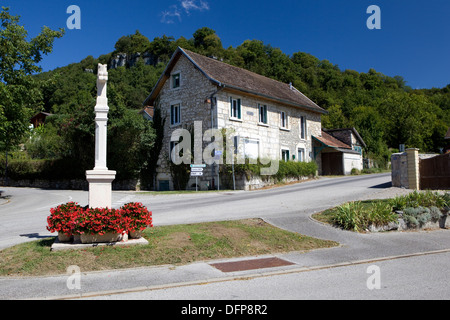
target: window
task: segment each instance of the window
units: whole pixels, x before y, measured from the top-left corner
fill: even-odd
[[[185,150],[180,147],[182,146],[179,141],[170,141],[169,148],[169,158],[172,163],[177,164],[179,164],[183,159]]]
[[[241,119],[241,99],[236,99],[230,98],[231,113],[230,114],[231,118],[240,119]]]
[[[290,154],[289,149],[282,149],[281,152],[281,160],[285,161],[285,162],[289,161],[290,157]]]
[[[172,87],[173,89],[181,87],[180,86],[180,73],[178,73],[173,75],[172,76]]]
[[[267,106],[265,105],[258,104],[259,114],[259,122],[265,124],[269,123],[268,122],[267,117]]]
[[[176,105],[171,105],[171,110],[170,115],[171,113],[170,124],[172,125],[176,125],[181,123],[181,108],[180,104],[174,104]]]
[[[307,127],[306,118],[303,116],[301,116],[300,119],[300,135],[301,139],[306,139],[307,133]]]
[[[285,112],[281,112],[280,115],[280,127],[286,129],[287,129],[288,125],[288,118]]]
[[[305,149],[303,148],[298,148],[298,162],[305,162]]]
[[[244,142],[244,154],[245,158],[254,159],[258,159],[259,155],[259,142],[258,140],[250,139],[245,139]]]

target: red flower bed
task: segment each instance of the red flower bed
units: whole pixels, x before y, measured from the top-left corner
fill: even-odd
[[[120,233],[124,234],[128,232],[145,230],[148,227],[153,227],[152,222],[152,212],[150,211],[140,203],[128,203],[119,209],[97,208],[91,208],[85,209],[73,202],[72,202],[50,209],[51,214],[47,219],[48,225],[47,230],[51,232],[61,232],[69,236],[73,235],[90,234],[94,234],[103,235],[107,233]]]
[[[82,210],[82,207],[77,204],[78,203],[70,202],[69,203],[60,205],[58,207],[50,209],[51,215],[47,219],[47,230],[53,233],[54,232],[63,233],[69,237],[74,234],[74,232],[78,216]]]
[[[129,203],[121,207],[122,213],[121,213],[125,221],[127,231],[130,232],[138,231],[142,231],[149,227],[153,227],[152,220],[152,213],[145,207],[140,203]]]

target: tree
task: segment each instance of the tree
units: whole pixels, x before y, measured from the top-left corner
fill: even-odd
[[[142,53],[146,52],[150,45],[149,39],[140,33],[137,29],[134,35],[129,35],[121,37],[115,44],[115,48],[117,53],[124,53],[129,54]]]
[[[168,37],[164,34],[161,38],[159,37],[154,38],[153,42],[149,45],[149,50],[147,51],[156,57],[158,62],[162,62],[166,64],[170,59],[172,55],[176,49],[176,47],[174,43],[174,37]]]
[[[328,114],[322,116],[322,126],[327,129],[333,129],[344,128],[348,127],[349,122],[348,120],[343,113],[340,105],[332,105],[328,110]]]
[[[28,33],[23,26],[19,25],[20,17],[10,15],[9,8],[3,7],[0,13],[0,112],[2,119],[0,123],[0,149],[6,153],[6,162],[8,157],[8,152],[21,141],[29,126],[29,119],[32,114],[33,107],[40,103],[41,97],[39,90],[37,90],[38,81],[31,76],[43,70],[37,64],[42,60],[43,56],[52,52],[54,40],[63,36],[65,30],[54,31],[47,27],[43,27],[41,33],[31,40],[27,40]],[[7,176],[7,162],[5,168],[5,179]]]

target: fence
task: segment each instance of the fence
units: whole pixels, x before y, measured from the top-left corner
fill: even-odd
[[[419,155],[419,149],[411,148],[402,153],[396,153],[391,156],[392,176],[392,186],[397,187],[401,187],[409,189],[429,189],[433,190],[444,189],[450,189],[450,154],[438,155]]]
[[[450,153],[426,159],[419,159],[420,185],[420,189],[434,189],[432,190],[450,189]]]

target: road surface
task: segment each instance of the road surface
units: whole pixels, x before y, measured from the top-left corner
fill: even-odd
[[[229,191],[201,193],[153,195],[136,192],[113,192],[113,207],[117,208],[128,202],[135,201],[141,202],[153,212],[154,226],[162,225],[192,223],[209,221],[251,218],[277,218],[296,215],[308,216],[314,212],[318,212],[345,202],[370,196],[390,186],[390,174],[378,174],[335,178],[325,178],[266,190],[248,191]],[[0,199],[0,250],[22,242],[53,236],[46,229],[46,218],[50,213],[50,209],[60,204],[72,201],[77,202],[83,206],[88,204],[88,191],[54,190],[49,190],[26,188],[12,188],[0,187],[7,201]]]

